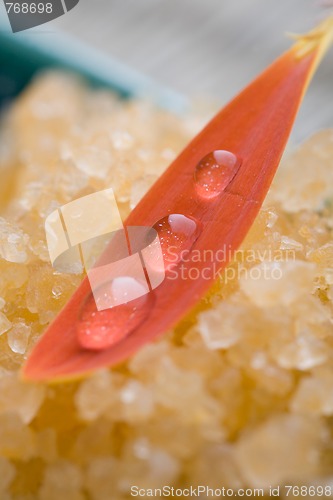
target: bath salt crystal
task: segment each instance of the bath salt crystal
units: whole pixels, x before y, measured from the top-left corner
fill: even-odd
[[[135,422],[141,419],[145,421],[154,411],[154,401],[152,391],[141,383],[135,380],[129,380],[120,392],[120,400],[122,404],[120,410],[120,414],[125,421],[131,422]]]
[[[12,324],[7,318],[5,314],[1,312],[0,313],[0,335],[4,334],[6,332],[11,328]]]
[[[134,444],[134,451],[137,457],[147,462],[149,467],[148,472],[149,476],[147,479],[147,483],[154,481],[157,485],[162,483],[167,484],[171,483],[176,479],[179,472],[179,464],[177,459],[165,451],[161,449],[151,446],[147,441],[142,439],[136,441]]]
[[[7,411],[6,413],[0,415],[0,455],[15,460],[20,460],[24,461],[33,458],[36,454],[36,444],[34,431],[23,423],[21,418],[16,414],[11,413]]]
[[[333,385],[333,371],[327,368],[319,368],[310,376],[302,378],[292,399],[290,405],[291,411],[298,413],[329,416],[333,415],[333,393],[332,389]]]
[[[242,434],[235,446],[235,458],[241,474],[250,487],[267,488],[285,483],[292,484],[307,477],[314,477],[319,471],[320,450],[327,438],[327,433],[320,419],[305,417],[297,415],[290,415],[281,414],[272,417],[256,427]]]
[[[315,249],[307,253],[307,258],[311,261],[317,263],[321,269],[333,270],[333,243],[330,242]]]
[[[83,482],[83,475],[81,469],[77,466],[65,460],[61,460],[48,465],[45,469],[44,477],[43,479],[38,498],[41,500],[57,500],[60,498],[67,498],[71,500],[84,500],[85,497],[81,490]]]
[[[31,239],[30,241],[29,248],[33,254],[37,256],[41,260],[44,262],[50,262],[50,258],[49,253],[46,242],[45,240],[35,239]]]
[[[0,257],[1,257],[9,262],[18,263],[22,263],[26,262],[27,258],[27,248],[29,237],[20,229],[14,225],[12,225],[4,219],[0,217]]]
[[[167,342],[161,341],[156,343],[147,344],[140,349],[129,361],[129,367],[131,372],[137,376],[141,378],[150,379],[159,367],[161,360],[170,348]]]
[[[132,210],[135,206],[136,206],[146,193],[155,181],[156,181],[157,177],[153,175],[146,175],[134,182],[131,188],[130,197],[130,206]]]
[[[270,209],[272,210],[267,210],[266,216],[267,216],[266,224],[267,228],[271,229],[276,223],[279,217],[275,210]]]
[[[75,404],[81,419],[88,421],[93,421],[104,413],[112,404],[115,398],[112,377],[109,371],[103,370],[96,373],[81,384],[75,395]]]
[[[298,300],[303,296],[312,292],[314,281],[316,274],[316,266],[312,263],[299,260],[293,260],[284,262],[270,261],[265,261],[251,269],[245,276],[241,276],[239,283],[241,289],[252,303],[261,308],[270,307],[280,304],[284,306],[289,306]]]
[[[30,182],[26,185],[21,197],[18,202],[21,207],[27,212],[31,210],[35,206],[43,192],[43,183],[38,181]]]
[[[332,196],[331,187],[333,183],[333,174],[331,166],[331,159],[333,154],[332,130],[324,130],[315,134],[298,149],[281,163],[274,184],[274,200],[281,203],[283,209],[287,212],[297,213],[302,210],[316,210],[324,208],[324,201]]]
[[[1,296],[0,298],[0,309],[3,309],[6,303],[6,302]]]
[[[13,481],[16,475],[16,469],[14,465],[7,459],[4,457],[0,457],[0,494],[1,494],[5,493]],[[3,498],[2,495],[1,498]]]
[[[277,362],[282,368],[291,369],[308,370],[316,366],[323,364],[328,358],[328,353],[326,344],[322,341],[313,336],[311,332],[304,330],[298,334],[294,340],[283,345],[276,351],[276,358]]]
[[[12,351],[19,354],[24,354],[28,346],[29,339],[31,332],[31,327],[22,322],[18,322],[14,324],[7,334],[8,344]]]
[[[108,173],[111,167],[113,162],[113,158],[111,152],[105,147],[100,148],[98,144],[92,144],[83,146],[72,153],[71,159],[76,167],[82,172],[88,176],[93,178],[104,179]]]
[[[275,394],[281,396],[287,395],[293,389],[293,377],[291,373],[269,362],[265,355],[265,360],[260,354],[262,353],[257,353],[252,359],[251,366],[252,370],[250,372],[251,379],[255,382],[258,388],[263,388],[265,392]]]
[[[167,408],[174,409],[188,408],[192,406],[192,411],[196,405],[201,403],[200,396],[203,392],[202,381],[201,377],[196,373],[179,369],[170,358],[166,356],[161,361],[156,375],[153,381],[154,385],[156,399],[158,403]],[[195,418],[194,411],[192,415],[188,414],[189,417]]]
[[[0,414],[7,412],[11,412],[19,416],[21,420],[24,424],[28,424],[33,420],[42,404],[45,396],[45,390],[44,386],[31,384],[28,385],[18,379],[16,375],[8,374],[0,377]]]
[[[116,492],[118,488],[118,461],[114,458],[109,456],[107,457],[99,457],[93,460],[89,463],[85,477],[85,485],[93,500],[107,500],[117,497]]]
[[[221,486],[235,490],[240,488],[244,485],[242,480],[239,476],[239,471],[235,463],[233,449],[233,447],[224,443],[210,443],[196,454],[192,466],[192,470],[193,476],[197,485],[206,484],[211,488],[220,490]]]
[[[282,235],[280,241],[280,249],[283,250],[287,250],[302,251],[304,247],[303,246],[301,243],[287,236]]]
[[[235,344],[239,341],[241,334],[241,323],[240,319],[244,313],[242,307],[224,301],[217,309],[210,310],[201,314],[199,317],[198,324],[199,330],[206,345],[210,349],[227,349]]]
[[[119,130],[112,132],[110,135],[113,146],[116,150],[125,151],[130,150],[133,146],[134,142],[134,138],[126,131]]]
[[[65,193],[71,199],[76,196],[77,192],[82,190],[88,187],[88,183],[89,179],[87,174],[78,169],[76,165],[70,160],[68,161],[61,161],[58,166],[56,176],[55,174],[54,181],[55,183],[62,186],[63,193]],[[57,201],[51,201],[43,211],[40,207],[39,212],[42,217],[45,218],[54,210],[59,207],[56,205],[59,205]]]
[[[165,357],[161,362],[152,382],[152,386],[155,401],[161,406],[168,409],[177,414],[177,417],[180,421],[200,425],[203,433],[212,428],[212,433],[216,434],[216,427],[221,418],[222,408],[214,398],[207,392],[203,382],[202,376],[195,372],[180,368],[173,361],[170,357]]]
[[[124,493],[130,492],[131,486],[135,484],[142,488],[156,488],[163,484],[171,484],[176,480],[179,473],[179,461],[168,452],[152,444],[149,439],[144,436],[131,442],[129,440],[124,449],[122,459],[122,466],[119,476],[119,490]]]

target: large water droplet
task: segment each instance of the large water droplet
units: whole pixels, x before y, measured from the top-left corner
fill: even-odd
[[[117,277],[95,290],[93,295],[91,294],[83,307],[77,327],[77,334],[80,345],[84,348],[94,350],[103,350],[109,348],[122,340],[126,337],[142,323],[149,314],[152,304],[153,298],[146,284],[142,283],[134,278],[128,277]]]
[[[222,150],[216,150],[206,155],[197,165],[195,170],[194,177],[197,192],[201,196],[208,199],[213,198],[220,194],[228,185],[236,174],[241,164],[241,160],[234,154],[228,151]]]
[[[156,266],[159,266],[161,271],[168,270],[177,264],[181,260],[183,255],[190,250],[200,233],[200,227],[198,222],[193,218],[188,217],[181,214],[171,214],[159,220],[153,227],[157,231],[163,255],[163,262],[156,262]]]

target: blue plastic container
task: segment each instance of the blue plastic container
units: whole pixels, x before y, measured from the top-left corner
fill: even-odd
[[[182,112],[186,106],[186,99],[175,92],[157,84],[147,77],[106,55],[60,32],[46,32],[38,28],[25,32],[13,34],[8,27],[0,24],[0,107],[17,95],[29,82],[37,72],[49,68],[57,68],[74,72],[79,74],[86,78],[92,85],[105,87],[115,91],[123,98],[142,96],[156,103],[161,106],[177,112]]]

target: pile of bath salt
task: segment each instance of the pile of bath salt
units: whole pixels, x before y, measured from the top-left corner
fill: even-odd
[[[18,376],[21,365],[45,329],[81,282],[81,268],[75,267],[69,275],[55,272],[50,265],[44,230],[45,217],[62,204],[107,187],[113,187],[124,218],[208,117],[200,116],[177,117],[141,101],[123,102],[107,91],[88,90],[83,83],[67,75],[52,73],[37,78],[1,120],[0,166],[9,189],[0,213],[0,499],[81,500],[124,500],[131,497],[131,488],[153,489],[168,486],[176,488],[204,485],[214,488],[264,488],[286,484],[330,485],[333,458],[332,453],[333,375],[332,360],[333,240],[332,235],[333,185],[333,131],[321,131],[284,161],[259,216],[237,255],[210,294],[199,305],[196,312],[154,342],[146,345],[120,367],[98,371],[82,381],[48,386],[23,383]]]

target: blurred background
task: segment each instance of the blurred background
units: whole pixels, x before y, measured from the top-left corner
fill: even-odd
[[[216,107],[221,106],[243,87],[261,70],[291,44],[285,34],[289,32],[305,32],[333,11],[333,1],[304,0],[85,0],[80,0],[79,4],[70,12],[50,23],[14,36],[29,37],[42,44],[46,41],[61,41],[64,34],[74,37],[109,57],[113,58],[153,79],[156,83],[164,86],[187,98],[216,103]],[[312,83],[298,119],[293,136],[293,141],[299,142],[313,131],[326,126],[333,126],[333,50],[331,50]],[[6,17],[1,3],[0,17]],[[81,58],[86,56],[83,48]]]

